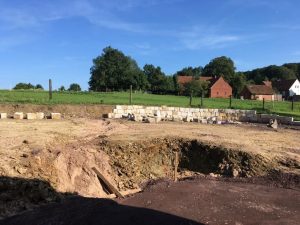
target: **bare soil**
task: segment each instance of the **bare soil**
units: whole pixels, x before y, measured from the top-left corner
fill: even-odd
[[[90,198],[102,198],[108,196],[91,168],[95,166],[121,191],[144,186],[147,181],[165,178],[172,178],[174,167],[174,152],[179,152],[179,178],[205,174],[216,177],[225,176],[250,177],[265,176],[275,171],[300,175],[300,151],[299,140],[300,134],[298,130],[280,128],[276,131],[261,125],[210,125],[190,123],[176,123],[166,122],[155,124],[149,124],[112,120],[76,119],[50,120],[32,121],[0,120],[0,216],[5,217],[14,215],[27,210],[33,209],[42,204],[53,202],[63,201],[54,206],[53,210],[62,210],[63,204],[74,205],[74,213],[81,208],[80,204],[86,205],[87,216],[99,200]],[[279,189],[275,187],[268,189],[268,185],[258,183],[257,190],[249,184],[239,184],[225,181],[205,180],[185,181],[170,185],[174,188],[174,194],[167,196],[168,188],[163,191],[163,186],[159,185],[156,194],[162,191],[161,200],[155,202],[161,206],[153,205],[155,213],[163,213],[162,218],[172,221],[183,217],[203,223],[216,223],[226,217],[228,211],[228,218],[236,212],[234,208],[231,215],[230,210],[235,204],[236,210],[240,207],[257,211],[260,206],[239,205],[235,198],[241,200],[241,196],[246,193],[251,196],[262,190],[266,197],[266,202],[261,204],[270,204],[275,201],[279,209],[269,213],[278,215],[281,206],[293,211],[299,210],[299,190],[286,189],[288,184]],[[177,205],[177,200],[174,196],[180,192],[178,199],[182,200],[182,208],[191,209],[192,205],[190,193],[194,192],[198,195],[216,198],[210,207],[200,211],[210,200],[204,198],[203,202],[194,202],[196,210],[192,209],[190,215],[169,209],[171,204]],[[131,198],[123,200],[118,203],[134,207],[133,213],[136,207],[145,207],[136,194],[136,202],[131,202]],[[108,217],[111,210],[120,209],[120,205],[107,199],[108,205],[107,214],[100,214]],[[213,214],[208,213],[213,207],[224,211],[217,221],[212,220]],[[227,194],[229,189],[237,185],[233,195],[233,205],[229,204],[231,195]],[[241,217],[233,216],[229,223],[244,221]],[[62,200],[71,195],[79,196],[70,200]],[[297,202],[289,205],[292,195]],[[81,224],[65,220],[65,224]],[[251,218],[256,215],[251,213],[244,218]],[[146,199],[148,195],[142,195],[152,191],[147,191],[140,196]],[[121,208],[121,214],[126,217],[127,213]],[[204,190],[206,186],[211,190],[210,194]],[[296,217],[292,217],[288,224],[292,224]],[[47,224],[56,224],[46,220],[42,220]],[[197,211],[203,216],[196,217]],[[145,215],[153,215],[146,210]],[[100,205],[95,211],[102,210]],[[277,202],[285,202],[283,206]],[[276,221],[273,216],[270,221]],[[38,222],[29,224],[43,224]],[[265,194],[269,192],[270,198]],[[263,196],[259,195],[256,200]]]
[[[101,224],[108,224],[113,225],[122,224],[127,225],[142,224],[149,225],[164,224],[175,225],[220,224],[287,224],[294,225],[299,224],[300,216],[299,212],[300,208],[300,192],[299,179],[297,182],[299,187],[280,188],[275,185],[277,183],[269,183],[268,179],[255,180],[250,183],[247,179],[243,180],[203,178],[200,177],[175,183],[171,181],[157,181],[147,186],[144,192],[125,199],[113,200],[76,197],[67,198],[60,203],[51,204],[29,212],[3,220],[0,224],[10,225],[32,224],[39,225],[62,224],[60,225]]]

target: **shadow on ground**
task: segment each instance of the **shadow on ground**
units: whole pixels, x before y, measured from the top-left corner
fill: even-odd
[[[116,201],[107,199],[86,198],[72,194],[67,194],[57,193],[48,182],[36,179],[28,179],[4,177],[0,177],[0,215],[2,218],[0,225],[17,225],[21,224],[42,225],[58,224],[63,225],[91,225],[95,224],[100,225],[113,225],[117,224],[128,225],[140,224],[149,225],[156,225],[160,224],[169,225],[200,225],[201,223],[196,222],[173,215],[154,210],[118,204]]]

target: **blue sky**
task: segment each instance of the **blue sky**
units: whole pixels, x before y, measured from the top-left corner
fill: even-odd
[[[280,65],[287,62],[300,62],[300,1],[296,0],[170,0],[65,0],[0,0],[0,88],[11,88],[18,82],[30,82],[34,84],[40,83],[46,88],[49,77],[53,79],[54,89],[64,84],[67,88],[71,82],[79,83],[84,89],[88,89],[89,70],[92,65],[92,59],[101,54],[103,48],[110,45],[121,50],[135,59],[141,68],[146,63],[160,66],[165,73],[172,74],[186,66],[203,66],[215,57],[225,55],[231,57],[234,61],[238,70],[242,71],[272,64]]]

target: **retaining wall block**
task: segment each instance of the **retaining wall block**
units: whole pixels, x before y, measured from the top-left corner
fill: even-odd
[[[23,119],[24,117],[24,116],[23,112],[15,112],[14,115],[14,119]]]
[[[37,118],[36,113],[27,113],[26,116],[27,120],[36,120]]]
[[[61,113],[51,113],[51,119],[60,120],[61,118]]]
[[[0,119],[7,119],[7,113],[0,113]]]
[[[45,118],[45,114],[42,112],[37,112],[36,115],[36,119],[41,120]]]

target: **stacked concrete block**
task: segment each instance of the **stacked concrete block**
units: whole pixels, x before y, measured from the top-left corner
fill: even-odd
[[[7,113],[0,113],[0,119],[7,119]]]
[[[266,115],[256,114],[256,110],[220,109],[209,109],[191,108],[159,106],[140,106],[134,105],[128,106],[122,105],[118,105],[108,117],[111,118],[129,118],[127,114],[134,115],[133,120],[137,121],[141,121],[141,118],[156,118],[150,122],[157,122],[161,120],[166,121],[183,121],[190,122],[213,123],[218,124],[226,122],[240,121],[245,122],[262,122],[266,123],[269,122],[269,119],[274,117],[274,115]],[[280,121],[284,121],[281,123],[291,124],[293,120],[291,118],[281,117],[275,116]]]
[[[37,120],[41,120],[45,118],[45,116],[43,112],[37,112],[36,114],[36,118]]]
[[[17,119],[20,120],[24,118],[24,116],[23,112],[15,112],[13,117],[15,118],[13,119]]]
[[[59,113],[51,113],[51,119],[58,120],[62,119],[61,118],[61,114]]]
[[[36,120],[37,118],[37,114],[35,113],[27,113],[26,115],[26,119],[29,120]]]

